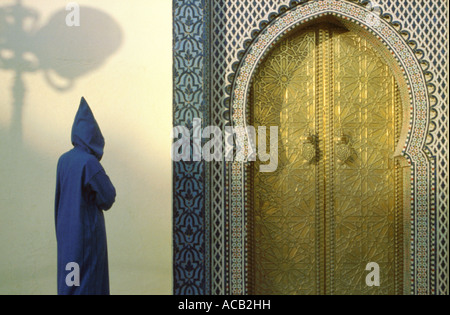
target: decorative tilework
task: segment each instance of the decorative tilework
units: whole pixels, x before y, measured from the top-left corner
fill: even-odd
[[[437,183],[432,189],[433,206],[435,206],[436,214],[434,225],[437,232],[432,238],[436,238],[436,265],[431,267],[436,269],[435,277],[436,285],[436,294],[449,294],[449,244],[448,240],[449,234],[449,182],[448,175],[449,148],[448,80],[448,24],[449,1],[426,1],[426,5],[421,1],[386,0],[385,10],[391,14],[394,18],[401,21],[404,28],[410,31],[418,46],[422,48],[425,58],[430,62],[426,66],[433,75],[431,79],[434,95],[431,101],[434,105],[431,114],[432,121],[430,127],[430,135],[427,142],[429,150],[435,157],[435,162],[433,169]]]
[[[193,295],[205,294],[207,289],[205,273],[207,269],[206,262],[205,224],[205,162],[174,162],[173,167],[173,207],[174,287],[174,294]],[[204,16],[205,0],[174,0],[174,41],[173,45],[174,53],[174,105],[173,120],[174,126],[186,126],[191,128],[195,118],[206,119],[206,100],[204,88],[205,72],[205,25]]]

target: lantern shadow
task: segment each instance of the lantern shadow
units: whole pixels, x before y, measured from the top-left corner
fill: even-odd
[[[39,23],[40,16],[37,10],[22,5],[21,0],[17,0],[13,6],[0,7],[0,69],[13,72],[14,78],[11,84],[12,100],[12,112],[10,128],[10,134],[22,139],[22,117],[26,92],[23,74],[42,71],[44,80],[53,88],[61,92],[70,90],[74,85],[77,79],[100,68],[110,56],[118,50],[122,43],[123,37],[122,30],[112,17],[97,9],[81,6],[79,11],[81,26],[67,26],[66,18],[70,12],[64,8],[52,15],[46,24],[40,28]]]

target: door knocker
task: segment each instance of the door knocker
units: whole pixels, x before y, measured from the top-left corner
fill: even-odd
[[[349,137],[340,132],[336,138],[335,139],[336,143],[335,152],[337,159],[340,164],[344,164],[350,161],[351,158],[353,154],[353,150],[351,146]]]
[[[316,137],[310,133],[308,133],[303,137],[302,152],[302,156],[306,162],[311,163],[311,164],[316,162],[317,158],[317,144]]]

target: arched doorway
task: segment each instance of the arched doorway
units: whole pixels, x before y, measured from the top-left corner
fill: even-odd
[[[403,175],[400,163],[394,156],[402,128],[402,107],[398,84],[388,65],[366,39],[331,20],[292,32],[270,51],[255,74],[250,93],[250,119],[253,126],[279,126],[279,166],[275,173],[260,173],[258,161],[251,169],[252,205],[249,215],[249,292],[255,294],[401,294],[403,290]],[[370,262],[379,265],[381,286],[371,287],[366,284],[366,267]]]

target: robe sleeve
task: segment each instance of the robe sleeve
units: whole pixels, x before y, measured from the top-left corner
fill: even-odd
[[[57,226],[57,221],[59,209],[60,198],[61,194],[61,190],[59,177],[60,169],[60,161],[58,161],[56,178],[57,178],[56,182],[55,197],[55,220],[55,226]]]
[[[55,199],[55,226],[57,226],[57,222],[59,206],[60,198],[60,187],[59,182],[58,180],[56,184]]]
[[[104,170],[100,170],[96,175],[94,175],[91,179],[88,184],[91,190],[91,191],[95,192],[95,201],[97,206],[100,210],[104,210],[106,211],[110,209],[114,203],[116,195],[116,191],[113,185]]]

